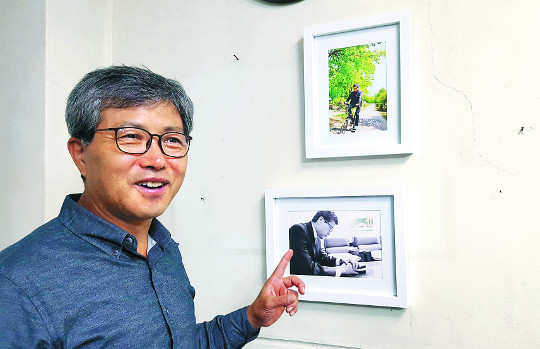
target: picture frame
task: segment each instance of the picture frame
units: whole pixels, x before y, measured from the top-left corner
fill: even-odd
[[[410,12],[398,12],[378,16],[308,27],[304,28],[304,78],[305,100],[305,136],[306,158],[323,158],[377,156],[406,156],[411,154],[409,115],[410,91]],[[358,84],[362,95],[359,106],[350,110],[344,103],[345,99],[349,100],[349,106],[356,98],[350,99],[354,84]]]
[[[401,308],[408,308],[406,244],[403,189],[399,187],[357,187],[359,188],[297,189],[269,189],[265,190],[267,276],[270,276],[286,251],[291,248],[295,252],[284,276],[297,275],[306,283],[306,294],[298,296],[301,301],[307,301]],[[359,257],[359,274],[335,276],[322,274],[314,275],[316,268],[306,272],[298,265],[314,265],[318,257],[313,257],[309,262],[305,252],[311,247],[301,246],[309,234],[320,235],[325,223],[328,226],[334,224],[329,235],[324,238],[320,244],[321,248],[330,258]],[[327,211],[334,212],[338,225],[328,219],[312,221],[318,215]],[[348,245],[339,246],[341,241],[347,240]],[[312,252],[316,250],[315,244],[311,246]],[[300,230],[305,236],[296,235]],[[325,267],[329,273],[333,267]]]

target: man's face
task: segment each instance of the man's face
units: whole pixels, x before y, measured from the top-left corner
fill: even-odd
[[[157,137],[154,137],[150,148],[146,153],[137,155],[124,153],[119,150],[116,144],[114,131],[96,132],[92,142],[87,146],[83,146],[82,163],[78,166],[81,173],[86,178],[85,190],[81,199],[81,205],[103,218],[121,227],[123,222],[134,224],[145,222],[162,214],[168,206],[180,188],[185,175],[187,164],[187,155],[182,158],[169,158],[160,151]],[[171,103],[162,103],[152,106],[143,106],[119,109],[115,107],[102,111],[102,119],[97,129],[133,126],[142,128],[153,134],[162,134],[168,131],[184,132],[182,120],[178,112]]]
[[[356,87],[353,87],[354,92],[358,92],[358,87],[354,86]]]
[[[319,217],[314,225],[314,227],[318,237],[321,239],[323,239],[329,235],[331,233],[335,226],[335,222],[334,221],[328,222],[326,222],[322,216],[320,217]]]

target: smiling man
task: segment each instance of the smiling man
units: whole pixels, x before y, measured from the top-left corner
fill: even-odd
[[[66,120],[71,137],[68,141],[68,149],[84,181],[84,193],[67,196],[58,217],[40,227],[17,243],[0,252],[0,348],[45,348],[238,348],[256,337],[261,326],[270,326],[285,312],[294,315],[298,308],[298,295],[293,286],[304,294],[304,283],[295,276],[282,277],[292,254],[289,250],[251,305],[204,323],[196,323],[193,300],[195,292],[188,279],[177,244],[166,229],[156,218],[164,212],[182,185],[186,171],[191,137],[193,106],[179,83],[142,68],[117,66],[97,70],[86,75],[71,92],[66,110]]]
[[[138,243],[137,252],[146,257],[148,231],[153,218],[163,213],[182,185],[187,165],[187,154],[191,137],[184,131],[182,119],[174,105],[166,101],[162,101],[153,104],[120,108],[107,108],[101,114],[102,119],[94,136],[94,140],[85,146],[79,138],[71,137],[68,142],[68,149],[85,182],[85,190],[77,203],[96,215],[101,217],[135,236]]]

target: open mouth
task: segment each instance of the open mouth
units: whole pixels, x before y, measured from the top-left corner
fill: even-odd
[[[158,189],[163,187],[168,183],[162,182],[140,182],[142,183],[138,183],[137,185],[147,189]]]

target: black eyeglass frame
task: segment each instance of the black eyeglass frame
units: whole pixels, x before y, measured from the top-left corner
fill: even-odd
[[[325,220],[324,221],[330,228],[330,232],[332,232],[335,227],[336,226],[332,226],[329,221]]]
[[[154,137],[158,137],[158,145],[163,154],[169,157],[174,158],[180,158],[184,157],[188,154],[192,138],[192,137],[181,132],[173,131],[166,132],[160,135],[158,134],[153,134],[146,130],[139,127],[129,126],[127,127],[120,127],[112,128],[96,129],[95,132],[104,131],[115,131],[115,141],[118,149],[122,152],[128,154],[137,155],[141,155],[146,153],[150,148],[153,141]],[[149,134],[151,138],[146,144],[146,148],[144,152],[129,152],[121,149],[118,143],[118,131],[124,129],[137,129],[145,132]],[[175,134],[179,134],[186,137],[187,145],[187,149],[185,154],[181,156],[174,156],[167,154],[164,150],[162,146],[162,137],[166,135],[171,133]]]

